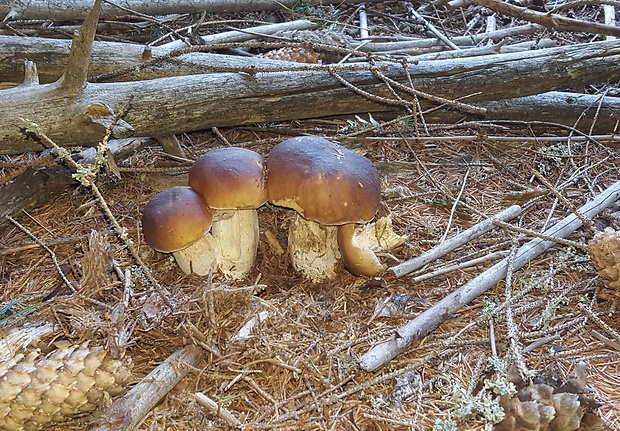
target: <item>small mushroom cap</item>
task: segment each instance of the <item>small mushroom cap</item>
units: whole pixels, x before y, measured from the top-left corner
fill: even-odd
[[[199,193],[212,209],[256,209],[266,202],[265,177],[264,161],[261,155],[251,150],[237,147],[227,147],[211,150],[199,157],[190,168],[189,177],[189,183],[192,189]]]
[[[145,240],[149,246],[160,252],[169,253],[184,249],[204,236],[210,228],[212,223],[212,212],[198,193],[187,187],[175,187],[155,194],[149,201],[143,210],[142,221],[142,227]]]
[[[267,191],[269,201],[275,205],[296,209],[305,218],[327,225],[340,225],[350,223],[365,223],[373,219],[380,203],[381,189],[379,173],[371,161],[348,149],[317,136],[304,136],[288,139],[275,146],[269,153],[267,161]]]

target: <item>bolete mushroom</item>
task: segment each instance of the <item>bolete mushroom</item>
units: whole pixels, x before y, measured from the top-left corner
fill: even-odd
[[[373,219],[378,209],[381,197],[380,177],[377,170],[370,160],[344,147],[317,136],[304,136],[288,139],[275,146],[269,153],[267,160],[267,186],[268,200],[275,205],[295,209],[300,216],[294,221],[289,232],[289,252],[294,267],[315,282],[334,277],[338,252],[337,235],[341,241],[340,249],[346,267],[355,275],[376,275],[384,269],[378,260],[368,262],[368,256],[364,255],[363,259],[370,266],[359,264],[361,250],[351,241],[356,223],[367,223]],[[338,226],[348,225],[341,234],[337,234]]]
[[[247,275],[254,262],[257,251],[259,235],[258,217],[256,209],[266,202],[264,162],[262,156],[254,151],[237,147],[228,147],[211,150],[198,158],[190,168],[189,181],[191,188],[200,194],[214,212],[212,235],[216,244],[217,266],[221,273],[232,279],[239,279]]]
[[[200,195],[190,188],[186,187],[175,187],[155,194],[145,206],[142,216],[142,226],[144,238],[148,245],[161,253],[172,253],[183,272],[187,274],[207,275],[213,268],[215,261],[215,245],[209,231],[212,224],[212,212]]]

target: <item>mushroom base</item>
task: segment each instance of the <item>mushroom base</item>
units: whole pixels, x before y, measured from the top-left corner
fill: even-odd
[[[297,214],[289,230],[288,243],[288,247],[291,260],[293,267],[305,277],[316,283],[329,279],[335,278],[336,274],[335,269],[340,255],[336,238],[337,234],[337,226],[323,226],[313,221],[307,220]]]
[[[217,263],[216,243],[213,237],[210,233],[206,233],[203,237],[188,247],[173,253],[178,265],[184,273],[189,275],[194,274],[200,276],[206,276],[212,271],[216,269]]]
[[[342,254],[344,264],[348,271],[357,276],[375,276],[379,275],[384,271],[384,267],[372,249],[366,247],[358,243],[356,233],[356,228],[355,224],[346,224],[338,228],[337,237],[338,245]]]

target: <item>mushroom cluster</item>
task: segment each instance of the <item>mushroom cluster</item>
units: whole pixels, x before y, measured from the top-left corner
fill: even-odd
[[[153,196],[144,208],[142,222],[145,240],[153,249],[166,253],[172,253],[183,272],[203,276],[215,270],[232,279],[242,279],[251,269],[257,252],[259,233],[256,209],[266,202],[264,161],[261,155],[251,150],[234,147],[213,149],[199,157],[192,166],[189,173],[189,187],[178,187],[162,191]]]
[[[211,150],[197,159],[189,171],[189,187],[178,187],[158,193],[146,205],[142,219],[145,241],[160,252],[173,253],[182,270],[187,274],[206,275],[215,269],[231,279],[241,279],[251,270],[258,247],[259,229],[256,209],[268,201],[274,205],[293,209],[298,213],[289,230],[288,247],[293,267],[315,283],[336,276],[335,269],[340,257],[350,273],[360,276],[377,276],[385,269],[374,252],[387,247],[384,232],[391,235],[387,248],[404,239],[394,234],[388,219],[381,219],[376,224],[368,225],[375,217],[381,200],[381,187],[379,174],[372,162],[351,150],[317,136],[302,136],[285,140],[272,148],[265,163],[260,154],[247,149],[231,147]]]

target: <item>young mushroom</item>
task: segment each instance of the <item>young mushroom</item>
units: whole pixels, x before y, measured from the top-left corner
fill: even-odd
[[[338,226],[349,225],[340,235],[341,251],[346,268],[356,275],[377,275],[384,269],[378,261],[370,262],[370,266],[360,271],[360,251],[350,240],[356,223],[367,223],[373,219],[378,209],[381,197],[381,188],[379,174],[372,162],[357,153],[317,136],[302,136],[286,140],[275,146],[269,153],[267,160],[267,191],[269,201],[275,205],[295,209],[299,215],[289,230],[289,250],[293,266],[315,283],[335,276],[334,270],[338,256],[337,234]]]
[[[148,245],[161,253],[172,253],[183,272],[187,274],[207,275],[213,268],[215,261],[215,251],[213,239],[208,232],[212,224],[212,211],[198,193],[187,187],[175,187],[155,194],[144,207],[142,218],[142,226],[144,238]]]
[[[189,181],[191,188],[201,195],[214,212],[212,232],[216,247],[217,265],[221,273],[232,279],[241,279],[249,272],[254,262],[257,251],[259,235],[258,217],[256,209],[266,202],[264,162],[261,155],[251,150],[235,147],[229,147],[211,150],[198,158],[189,170]]]

